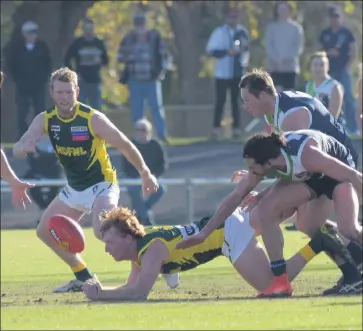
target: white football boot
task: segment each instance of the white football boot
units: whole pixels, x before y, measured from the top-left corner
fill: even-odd
[[[59,293],[76,292],[82,292],[82,288],[84,284],[84,282],[76,279],[73,279],[68,283],[62,286],[60,286],[54,289],[53,292],[54,293]]]
[[[180,275],[179,273],[175,273],[173,274],[162,274],[162,275],[166,282],[169,288],[173,289],[177,287],[179,285],[180,281]]]

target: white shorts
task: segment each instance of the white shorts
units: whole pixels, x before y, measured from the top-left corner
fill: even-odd
[[[97,197],[104,196],[109,197],[111,203],[117,205],[119,200],[120,190],[118,185],[107,182],[101,182],[90,187],[83,191],[77,191],[73,189],[67,184],[59,194],[59,199],[65,203],[70,207],[74,209],[79,210],[87,214],[91,213],[94,202]]]
[[[238,258],[242,255],[247,246],[255,235],[255,231],[250,224],[249,214],[243,212],[241,208],[238,208],[225,222],[225,242],[222,248],[222,254],[230,259],[231,263],[234,264]]]

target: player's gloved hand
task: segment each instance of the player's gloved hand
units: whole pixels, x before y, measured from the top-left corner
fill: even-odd
[[[203,232],[204,231],[202,231],[198,233],[188,237],[189,238],[186,238],[182,241],[178,243],[177,242],[176,249],[185,249],[202,243],[205,241],[206,237]]]
[[[99,294],[101,290],[102,292],[102,286],[98,279],[96,275],[93,275],[93,277],[85,282],[82,288],[83,291],[88,299],[92,301],[97,301],[99,298]]]
[[[11,185],[12,189],[12,202],[16,207],[20,207],[19,206],[23,209],[27,208],[26,207],[26,202],[28,203],[32,203],[31,199],[30,198],[27,193],[27,189],[35,186],[36,185],[25,182],[19,181],[15,181],[17,182],[9,183]]]
[[[150,172],[146,172],[141,174],[142,183],[143,195],[146,196],[147,196],[153,193],[157,192],[157,191],[159,187],[157,180]]]

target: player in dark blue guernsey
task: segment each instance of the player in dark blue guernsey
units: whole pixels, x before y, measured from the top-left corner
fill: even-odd
[[[313,129],[324,133],[334,138],[348,149],[355,164],[357,164],[357,154],[343,127],[335,120],[321,102],[304,93],[298,92],[286,92],[278,93],[269,74],[262,70],[255,69],[250,73],[246,74],[241,80],[240,85],[244,108],[252,115],[256,117],[265,117],[267,121],[274,130],[279,132],[294,131],[302,129]],[[333,205],[326,195],[322,195],[310,201],[299,206],[299,199],[292,184],[288,182],[283,186],[273,185],[275,195],[269,194],[272,187],[262,190],[254,200],[261,224],[269,223],[276,209],[276,204],[283,208],[285,201],[291,201],[297,206],[296,227],[310,237],[318,230],[319,226],[325,225],[336,226],[327,220],[334,211]],[[223,221],[246,196],[237,185],[236,189],[223,201],[200,237],[209,233],[219,223]],[[339,292],[347,280],[350,282],[357,281],[356,266],[343,264],[339,266],[344,276],[343,282],[339,282],[339,286],[323,292],[327,294]],[[357,265],[362,264],[362,249],[356,243],[347,241],[347,248]],[[272,262],[271,267],[273,272],[276,277],[286,272],[284,268],[275,267],[285,263],[275,263],[271,257]],[[240,177],[244,175],[242,171],[235,172]],[[335,263],[340,264],[338,260],[334,259]],[[320,231],[325,231],[323,226]],[[328,255],[333,255],[328,251]]]
[[[355,169],[355,164],[349,150],[334,138],[314,130],[298,130],[292,132],[265,134],[258,134],[248,140],[244,148],[243,156],[249,170],[247,175],[239,183],[234,190],[223,202],[213,217],[201,232],[186,239],[179,244],[179,248],[185,248],[203,242],[208,236],[211,231],[223,223],[222,215],[229,213],[229,209],[249,194],[260,182],[264,176],[268,175],[272,178],[281,179],[273,184],[268,194],[272,196],[277,202],[273,205],[269,215],[269,221],[261,220],[259,212],[256,216],[260,224],[260,231],[271,262],[272,271],[275,276],[270,286],[260,293],[263,296],[280,296],[291,295],[292,289],[287,277],[286,268],[286,263],[283,257],[283,236],[280,228],[281,216],[287,210],[293,210],[312,199],[324,196],[333,202],[336,212],[338,228],[344,236],[362,247],[362,228],[358,222],[358,212],[359,208],[358,197],[362,195],[362,174]],[[336,293],[357,293],[362,291],[362,277],[349,253],[344,247],[343,252],[346,258],[346,263],[353,268],[349,276],[338,289]],[[336,246],[336,239],[331,237],[331,247]],[[290,196],[283,196],[286,189],[290,192]],[[264,204],[259,202],[260,210],[264,209]],[[326,225],[323,231],[330,232]],[[324,224],[317,224],[319,228]],[[315,222],[321,221],[317,218]],[[312,251],[316,250],[311,246]]]
[[[362,227],[358,222],[359,205],[358,198],[362,196],[362,173],[358,172],[349,150],[334,138],[314,130],[300,130],[292,132],[265,134],[259,134],[251,138],[244,147],[244,158],[251,174],[260,177],[270,174],[276,178],[284,178],[286,181],[280,181],[280,187],[284,188],[286,182],[293,182],[294,194],[300,201],[296,205],[294,199],[289,201],[283,201],[285,205],[282,209],[296,207],[313,198],[324,196],[333,201],[339,230],[344,236],[362,247]],[[269,221],[261,225],[261,233],[267,250],[271,260],[275,262],[276,269],[282,271],[284,262],[283,255],[283,241],[273,238],[282,234],[278,222]],[[270,287],[266,289],[266,294],[277,293],[290,289],[289,285],[284,272],[274,279]],[[342,285],[338,293],[345,293],[354,287],[358,292],[362,292],[362,278],[357,268],[356,279],[351,282],[353,283]],[[271,188],[270,195],[278,195],[279,190]],[[272,219],[279,214],[278,205],[274,214],[269,215]]]
[[[273,130],[281,132],[288,131],[293,131],[301,129],[311,129],[319,131],[333,137],[348,149],[356,165],[358,161],[358,155],[353,145],[344,128],[335,119],[324,105],[317,99],[305,93],[288,91],[277,93],[273,82],[269,74],[261,70],[255,70],[250,73],[245,75],[240,82],[241,94],[246,110],[254,116],[264,116],[266,121]],[[322,224],[323,220],[327,220],[334,212],[332,203],[324,195],[298,208],[296,219],[296,224],[297,228],[310,236],[315,233],[317,224]],[[362,250],[353,243],[349,243],[347,247],[358,265],[362,264]],[[280,195],[282,199],[289,197],[294,194],[293,188],[284,190],[284,196]],[[270,209],[264,207],[262,218],[269,219]],[[347,268],[343,267],[342,271],[345,278],[349,278]],[[268,201],[264,200],[263,204],[268,205]],[[263,199],[263,194],[258,199]],[[339,289],[335,287],[333,291]]]

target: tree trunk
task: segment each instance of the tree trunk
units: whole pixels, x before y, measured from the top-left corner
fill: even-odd
[[[57,68],[62,65],[64,53],[71,42],[76,28],[79,21],[85,16],[87,9],[91,7],[95,1],[25,1],[22,5],[18,7],[13,16],[14,28],[11,39],[7,47],[9,47],[12,43],[17,42],[22,39],[21,30],[21,24],[27,20],[34,20],[39,26],[39,30],[40,38],[47,42],[51,52],[52,62],[52,67]],[[6,142],[15,141],[17,134],[16,123],[17,116],[15,104],[15,87],[8,74],[3,87],[1,102],[1,140]],[[5,75],[7,71],[6,63],[3,68]],[[50,105],[50,100],[46,103]]]
[[[200,82],[199,83],[198,75],[201,67],[200,58],[204,51],[205,45],[200,37],[200,33],[202,30],[201,10],[203,5],[201,1],[175,1],[171,7],[167,6],[166,7],[168,15],[174,34],[177,51],[176,61],[178,69],[181,103],[188,104],[194,104],[198,103],[198,94]]]

